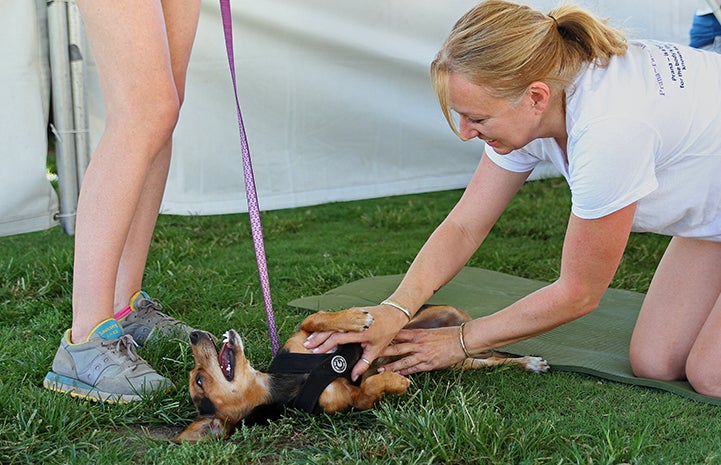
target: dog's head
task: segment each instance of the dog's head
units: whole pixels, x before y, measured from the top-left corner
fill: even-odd
[[[263,404],[268,399],[268,391],[264,386],[264,375],[253,368],[244,354],[242,340],[236,331],[231,329],[224,334],[222,348],[217,350],[215,340],[211,334],[203,331],[194,331],[189,335],[195,364],[189,375],[189,390],[191,398],[199,413],[200,417],[178,436],[175,441],[195,441],[208,437],[224,437],[230,434],[238,422],[257,406]]]

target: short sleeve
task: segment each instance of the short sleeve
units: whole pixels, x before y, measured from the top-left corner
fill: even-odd
[[[536,153],[540,154],[542,149],[535,141],[521,149],[515,150],[505,155],[501,155],[494,151],[492,147],[486,145],[485,151],[491,161],[500,167],[513,172],[527,172],[531,171],[540,163],[541,159],[538,155],[533,155]],[[538,145],[537,150],[533,146]]]
[[[655,190],[658,186],[655,171],[655,158],[662,141],[656,131],[642,121],[609,118],[589,123],[584,130],[569,137],[569,174],[568,178],[572,197],[572,213],[581,218],[588,219],[599,218],[619,210],[639,200]]]

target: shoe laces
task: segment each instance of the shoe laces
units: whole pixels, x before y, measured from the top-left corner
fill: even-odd
[[[109,347],[114,352],[121,354],[125,354],[130,361],[135,364],[142,360],[135,350],[138,345],[137,343],[130,334],[126,334],[115,340],[102,343],[102,346]]]
[[[183,324],[182,322],[162,312],[162,304],[158,298],[151,298],[149,299],[142,299],[139,305],[140,309],[136,311],[139,317],[143,317],[148,320],[156,324],[166,325],[166,326],[170,325],[174,326]]]
[[[159,311],[162,309],[162,304],[159,299],[155,298],[142,298],[138,306],[144,309]]]

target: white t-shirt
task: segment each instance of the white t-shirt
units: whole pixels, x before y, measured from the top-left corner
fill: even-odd
[[[606,69],[591,65],[582,70],[567,93],[566,119],[568,163],[554,139],[539,139],[506,155],[499,155],[487,146],[486,153],[497,165],[514,172],[530,172],[540,161],[549,160],[569,183],[572,195],[572,212],[581,219],[601,218],[638,200],[633,230],[721,241],[721,55],[669,43],[653,41],[632,41],[626,55],[613,58]]]
[[[709,14],[713,12],[713,10],[707,0],[697,0],[697,8],[695,14],[698,15],[702,15]]]

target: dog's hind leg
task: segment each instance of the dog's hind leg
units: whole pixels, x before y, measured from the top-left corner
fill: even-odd
[[[468,358],[458,364],[456,367],[464,371],[466,370],[505,365],[513,365],[521,367],[525,370],[537,373],[545,373],[551,368],[546,360],[541,357],[533,356],[517,356],[503,352],[490,351],[472,358]]]
[[[318,400],[319,406],[327,413],[346,411],[351,408],[358,410],[369,410],[382,398],[385,393],[394,394],[402,394],[406,392],[410,383],[409,379],[396,373],[388,372],[365,377],[359,386],[352,385],[346,378],[335,379],[321,394]]]
[[[353,396],[352,403],[354,408],[358,410],[366,410],[372,408],[382,397],[386,393],[399,395],[406,392],[410,384],[410,380],[404,376],[391,372],[385,372],[370,376],[364,379],[359,387]]]

